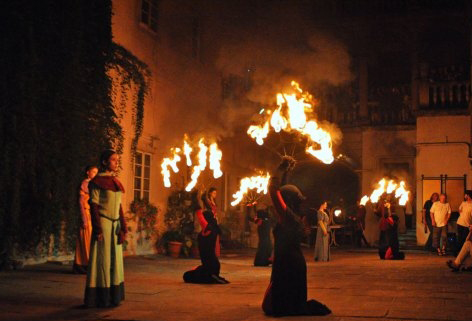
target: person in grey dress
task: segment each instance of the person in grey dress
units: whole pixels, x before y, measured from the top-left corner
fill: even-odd
[[[315,261],[322,261],[326,262],[330,260],[330,249],[328,228],[329,222],[329,215],[325,211],[327,208],[327,202],[323,201],[319,208],[317,212],[317,221],[318,219],[317,228],[314,258]]]

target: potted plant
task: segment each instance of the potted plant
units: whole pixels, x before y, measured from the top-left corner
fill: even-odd
[[[182,249],[183,243],[183,239],[182,235],[179,230],[169,230],[164,233],[161,238],[159,242],[160,247],[165,247],[167,254],[175,258],[179,257]]]
[[[159,210],[159,208],[151,203],[147,200],[143,199],[135,199],[130,205],[130,209],[131,217],[127,220],[136,222],[136,230],[137,244],[142,245],[146,242],[148,242],[157,236],[157,231],[155,227],[157,221],[157,217]]]
[[[169,254],[174,257],[178,257],[182,251],[185,256],[189,256],[190,250],[195,242],[191,236],[193,232],[193,212],[191,208],[191,194],[184,191],[175,191],[169,196],[168,201],[167,210],[164,219],[167,228],[167,232],[163,236],[159,242],[159,245],[166,248]]]

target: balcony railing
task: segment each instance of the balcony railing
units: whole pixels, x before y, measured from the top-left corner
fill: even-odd
[[[410,125],[415,124],[416,120],[411,110],[410,105],[404,105],[393,108],[387,109],[380,106],[379,102],[372,101],[368,103],[368,110],[367,117],[362,118],[359,109],[359,103],[354,104],[351,110],[344,112],[338,112],[336,119],[333,119],[336,123],[343,127],[370,126],[379,126],[402,125]]]
[[[444,110],[451,109],[466,109],[469,105],[471,93],[469,81],[451,81],[447,82],[431,82],[422,85],[420,90],[427,91],[427,101],[424,100],[420,101],[421,109],[440,109]],[[426,92],[420,92],[420,96],[426,96]]]

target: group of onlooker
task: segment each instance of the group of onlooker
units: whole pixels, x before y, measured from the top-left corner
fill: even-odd
[[[423,217],[422,221],[424,225],[424,230],[426,234],[429,230],[430,234],[426,244],[427,249],[436,251],[438,255],[445,255],[448,244],[448,234],[451,230],[448,231],[448,226],[454,226],[450,224],[452,211],[450,204],[448,203],[446,194],[433,193],[428,201],[426,201],[423,208]],[[459,215],[456,222],[457,232],[449,234],[455,234],[452,239],[455,239],[455,244],[449,244],[449,248],[457,254],[465,242],[472,226],[472,191],[468,189],[465,193],[464,200],[459,207]]]
[[[452,212],[450,204],[448,203],[446,194],[433,193],[428,201],[425,202],[423,209],[423,222],[425,232],[431,232],[426,243],[426,248],[434,250],[440,256],[445,255],[449,244],[449,247],[457,256],[455,260],[450,260],[446,263],[454,271],[458,271],[462,268],[470,268],[472,261],[470,258],[472,255],[471,233],[472,229],[472,190],[467,190],[464,196],[464,200],[459,207],[459,215],[457,219],[455,233],[449,233],[451,236],[449,239],[455,241],[448,244],[448,227],[452,227],[451,220],[451,216]]]

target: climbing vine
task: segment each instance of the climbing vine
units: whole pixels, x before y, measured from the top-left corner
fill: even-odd
[[[84,178],[84,170],[87,165],[97,165],[100,152],[107,148],[116,148],[120,154],[123,148],[123,132],[119,121],[123,111],[113,105],[113,80],[108,73],[115,68],[121,77],[120,90],[128,94],[132,84],[137,85],[133,110],[136,127],[132,143],[133,153],[142,132],[144,100],[148,91],[149,69],[127,50],[112,42],[111,21],[112,11],[111,0],[33,1],[19,0],[10,2],[2,9],[3,17],[0,22],[3,33],[0,61],[6,62],[0,75],[0,179],[0,270],[9,266],[12,258],[52,254],[59,254],[73,247],[76,239],[79,221],[78,188]]]
[[[112,43],[112,54],[107,66],[107,69],[116,71],[119,76],[120,100],[118,107],[119,117],[123,117],[126,110],[127,103],[129,99],[128,93],[132,90],[132,84],[139,86],[133,98],[132,119],[133,119],[135,130],[131,143],[131,157],[134,158],[138,142],[143,130],[144,110],[144,102],[146,97],[149,92],[149,81],[151,73],[147,65],[141,61],[125,48],[117,43]],[[112,93],[114,94],[116,98],[116,93]]]

